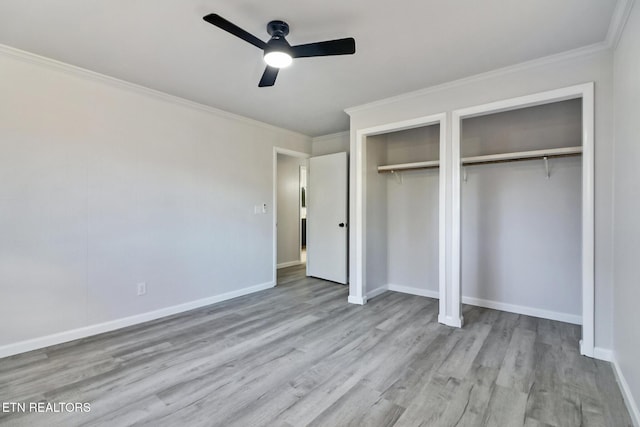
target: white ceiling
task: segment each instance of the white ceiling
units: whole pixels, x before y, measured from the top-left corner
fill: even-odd
[[[204,0],[1,0],[0,5],[0,43],[28,51],[181,97],[313,136],[342,131],[348,129],[348,116],[343,112],[345,108],[583,46],[604,41],[617,0],[377,0],[269,1],[247,0],[222,1]],[[202,16],[217,13],[266,41],[266,22],[280,18],[290,24],[289,43],[296,44],[353,36],[356,40],[357,52],[352,56],[296,59],[291,67],[281,71],[273,88],[257,88],[264,66],[260,50],[203,21]]]

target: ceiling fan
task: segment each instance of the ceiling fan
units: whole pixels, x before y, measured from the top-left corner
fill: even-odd
[[[346,38],[292,46],[284,39],[289,33],[289,27],[287,23],[279,20],[272,21],[267,24],[267,31],[271,38],[267,43],[216,14],[210,14],[202,18],[207,22],[220,28],[263,50],[267,66],[259,83],[259,87],[273,86],[275,82],[279,69],[289,66],[294,58],[340,55],[355,54],[355,38]]]

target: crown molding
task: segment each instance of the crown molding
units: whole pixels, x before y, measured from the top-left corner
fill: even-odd
[[[312,139],[312,143],[321,142],[337,138],[344,137],[349,138],[350,135],[348,130],[344,131],[343,131],[325,135],[322,135],[317,137],[313,137]]]
[[[525,70],[535,68],[582,57],[587,57],[609,49],[608,45],[605,41],[555,54],[478,74],[432,86],[422,89],[375,101],[365,104],[348,108],[344,110],[347,114],[352,115],[359,112],[398,102],[403,101],[440,91],[466,85]]]
[[[628,19],[634,4],[634,0],[618,0],[611,19],[606,39],[606,44],[613,49],[617,48],[617,46],[624,30],[624,28]]]
[[[6,45],[0,43],[0,55],[43,66],[75,76],[98,82],[156,99],[214,115],[218,117],[237,121],[252,126],[311,140],[310,136],[291,130],[283,128],[203,104],[123,80],[36,54]]]

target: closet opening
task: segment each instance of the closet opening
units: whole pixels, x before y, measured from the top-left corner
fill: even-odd
[[[363,303],[388,290],[437,298],[444,283],[445,270],[444,263],[444,198],[445,184],[439,164],[443,161],[446,138],[446,127],[444,114],[411,121],[365,130],[360,137],[360,146],[356,153],[362,161],[361,175],[366,186],[361,199],[360,211],[356,205],[356,215],[362,217],[354,222],[361,230],[355,230],[355,239],[361,241],[362,253],[356,254],[354,263],[358,273],[350,287],[350,302]],[[363,296],[360,301],[354,300],[359,295]],[[356,199],[358,199],[358,187],[356,187]]]
[[[460,303],[475,305],[542,318],[583,325],[581,354],[593,356],[594,277],[593,166],[593,84],[586,84],[453,112],[453,156],[452,241],[453,302],[451,316],[461,316]]]
[[[581,138],[581,98],[463,119],[461,125],[461,148],[463,175],[461,195],[462,240],[461,267],[462,302],[507,311],[576,324],[581,324]]]

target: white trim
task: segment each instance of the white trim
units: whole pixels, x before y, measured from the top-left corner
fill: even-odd
[[[606,43],[608,47],[616,49],[633,6],[635,0],[618,0],[610,21],[610,23],[606,38]]]
[[[292,157],[309,159],[310,154],[282,148],[278,147],[273,147],[272,172],[272,212],[273,216],[272,223],[272,266],[273,264],[272,279],[273,283],[277,283],[277,269],[280,268],[277,262],[277,158],[278,154],[288,155]],[[301,260],[296,261],[301,264]],[[308,270],[308,261],[307,263],[307,272]]]
[[[594,102],[594,82],[583,85],[580,89],[582,98],[582,141],[583,145],[582,164],[582,289],[582,313],[583,321],[581,350],[583,355],[594,357],[595,337],[595,125]]]
[[[366,297],[367,301],[372,299],[388,291],[389,290],[388,286],[382,286],[380,287],[368,292]]]
[[[600,347],[595,347],[594,350],[594,358],[600,360],[611,362],[613,361],[613,351],[609,349],[607,349]]]
[[[367,147],[364,143],[366,136],[362,132],[358,131],[354,139],[352,138],[350,142],[350,197],[350,207],[354,206],[350,211],[349,227],[354,237],[349,240],[349,249],[350,281],[348,302],[359,304],[367,303],[364,294],[366,275],[366,262],[364,254],[366,238],[365,232],[366,226],[366,209],[364,203],[364,194],[366,194],[366,171],[364,171],[366,152]]]
[[[59,61],[22,50],[6,45],[0,43],[0,55],[14,58],[46,67],[90,80],[103,83],[156,99],[211,114],[216,116],[241,122],[245,124],[283,133],[311,139],[311,137],[298,132],[276,126],[260,121],[226,111],[143,86]]]
[[[557,321],[580,325],[582,322],[581,316],[531,307],[512,304],[484,299],[463,296],[462,299],[463,304],[471,305],[481,307],[508,312]]]
[[[295,260],[293,261],[286,262],[278,264],[277,265],[277,269],[280,269],[295,266],[304,264],[306,262],[304,262],[300,260]]]
[[[640,410],[638,405],[634,398],[627,381],[626,380],[617,360],[615,353],[613,355],[612,362],[613,370],[622,393],[626,406],[628,410],[633,423],[635,427],[640,427]]]
[[[363,297],[351,296],[351,294],[348,298],[348,303],[352,304],[363,305],[367,303],[367,296]]]
[[[443,296],[439,301],[439,322],[451,326],[462,325],[462,319],[454,320],[445,318],[446,309],[448,301],[447,272],[447,219],[448,215],[447,178],[451,166],[449,150],[450,118],[449,113],[444,113],[440,126],[440,138],[439,157],[440,162],[439,183],[439,214],[438,223],[439,229],[438,266],[439,270],[438,283],[439,295]]]
[[[350,161],[350,176],[352,204],[353,208],[350,213],[350,224],[355,238],[350,239],[350,260],[353,264],[353,273],[350,277],[350,295],[347,301],[359,304],[366,303],[365,291],[366,275],[366,213],[364,197],[366,193],[366,172],[365,168],[366,148],[366,138],[370,136],[416,128],[429,125],[440,124],[440,163],[446,165],[447,127],[447,113],[440,113],[358,130],[350,143],[351,152]],[[440,187],[439,192],[439,242],[440,270],[439,275],[440,289],[446,292],[444,264],[444,256],[446,249],[446,232],[445,228],[446,210],[445,198],[446,186],[446,167],[440,167],[439,174]]]
[[[349,131],[347,130],[348,131],[343,131],[325,135],[318,136],[316,137],[312,137],[312,143],[325,141],[337,138],[344,137],[348,138],[349,136]]]
[[[357,106],[347,108],[343,111],[352,116],[356,113],[390,104],[401,102],[436,92],[471,84],[513,73],[574,59],[578,57],[585,57],[593,55],[611,48],[606,42],[600,42],[594,44],[552,55],[528,61],[490,71],[459,79],[427,87],[422,89],[375,101]]]
[[[464,324],[463,318],[462,317],[456,318],[445,316],[439,313],[438,318],[438,322],[447,326],[458,328],[462,328]]]
[[[461,212],[460,203],[461,195],[460,180],[461,158],[460,152],[461,148],[460,128],[462,119],[492,113],[523,108],[571,99],[582,98],[582,268],[582,329],[581,354],[594,358],[595,308],[595,279],[594,275],[595,255],[594,182],[594,83],[590,82],[573,86],[461,109],[453,111],[452,130],[452,234],[451,251],[453,307],[452,317],[456,317],[455,309],[459,307],[459,302],[455,300],[455,295],[461,295],[460,267],[461,249]]]
[[[581,316],[577,315],[518,305],[477,298],[472,297],[462,296],[462,303],[475,306],[508,312],[558,321],[575,324],[581,324]],[[386,290],[399,292],[413,295],[439,299],[439,292],[432,290],[392,284],[386,286]],[[606,352],[610,350],[600,349],[599,358],[605,361]],[[375,291],[385,288],[381,287]]]
[[[461,303],[461,220],[461,199],[460,195],[461,187],[460,183],[461,167],[461,148],[459,143],[461,136],[461,114],[457,111],[452,111],[452,140],[451,149],[452,153],[451,166],[451,235],[450,250],[451,280],[450,284],[451,292],[451,301],[450,312],[447,317],[454,318],[462,318]]]
[[[588,92],[590,87],[593,86],[593,82],[588,82],[567,87],[506,99],[455,110],[454,112],[465,118],[467,118],[508,111],[566,100],[584,98],[584,94]]]
[[[394,284],[390,284],[386,286],[389,291],[393,291],[403,293],[425,297],[439,299],[439,292],[437,291],[406,286],[398,285]]]
[[[273,281],[233,291],[218,295],[152,311],[127,317],[62,332],[15,343],[6,345],[0,347],[0,358],[6,357],[87,337],[111,331],[188,311],[238,297],[275,287]]]

